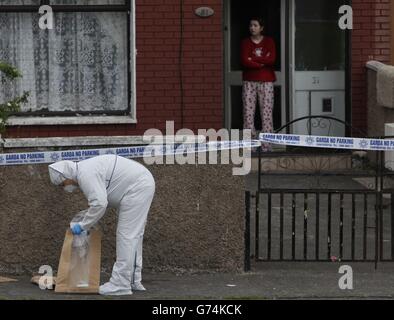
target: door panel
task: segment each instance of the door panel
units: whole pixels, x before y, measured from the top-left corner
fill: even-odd
[[[296,119],[307,116],[310,114],[333,117],[339,119],[345,119],[345,92],[341,90],[309,91],[297,90],[295,98],[297,106],[305,106],[305,108],[299,108],[295,109],[294,115]],[[307,134],[317,135],[344,136],[345,132],[344,125],[337,121],[327,120],[304,120],[294,123],[294,131],[298,134],[309,135]]]
[[[294,0],[294,6],[294,65],[293,86],[294,90],[293,111],[293,120],[305,116],[311,116],[328,115],[344,121],[346,116],[345,89],[345,72],[346,60],[345,55],[346,51],[345,32],[338,27],[338,9],[345,2],[341,0]],[[327,128],[312,128],[312,134],[317,134],[341,136],[345,136],[345,126],[335,121],[331,121],[329,133]],[[293,125],[293,134],[308,134],[307,122],[303,121]]]

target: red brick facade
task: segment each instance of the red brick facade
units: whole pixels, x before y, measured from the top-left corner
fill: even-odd
[[[223,124],[223,57],[222,0],[209,1],[209,6],[215,10],[215,15],[208,19],[199,18],[194,13],[194,9],[204,4],[198,0],[187,0],[183,8],[183,53],[182,62],[183,108],[182,112],[179,59],[181,30],[180,23],[180,1],[168,0],[136,0],[136,29],[138,54],[137,59],[137,118],[139,123],[135,131],[127,131],[131,134],[137,132],[142,134],[145,129],[152,128],[164,129],[166,120],[174,120],[176,124],[176,130],[182,128],[182,114],[183,112],[183,127],[192,129],[207,128],[221,128]]]
[[[354,19],[354,23],[352,37],[352,125],[366,131],[367,123],[367,111],[366,107],[367,95],[366,70],[365,63],[370,60],[377,60],[383,63],[390,63],[390,57],[391,53],[390,46],[391,41],[390,24],[390,0],[353,0],[352,4]]]
[[[182,81],[180,70],[180,56],[181,30],[180,1],[174,0],[136,0],[136,47],[138,51],[136,62],[137,66],[136,71],[137,104],[136,111],[138,124],[118,125],[30,126],[9,127],[6,136],[11,137],[95,136],[104,135],[142,135],[147,129],[154,128],[164,130],[166,121],[175,121],[175,129],[186,128],[194,129],[205,128],[223,128],[224,117],[223,106],[223,23],[222,16],[223,6],[221,0],[210,1],[206,4],[215,9],[215,15],[207,19],[198,18],[194,13],[194,9],[203,5],[201,1],[193,0],[186,1],[183,10],[183,41],[182,68]],[[183,84],[183,104],[181,97],[181,80]]]
[[[191,129],[206,128],[221,128],[224,124],[223,49],[223,5],[221,0],[202,1],[192,0],[185,1],[183,9],[183,54],[180,58],[181,29],[180,0],[136,0],[136,46],[138,51],[136,76],[137,98],[137,125],[98,125],[9,127],[8,136],[13,137],[85,136],[92,135],[142,135],[146,129],[153,128],[164,129],[166,120],[175,120],[177,129],[182,127]],[[369,60],[378,60],[384,63],[389,63],[391,54],[390,13],[390,0],[353,0],[352,6],[354,11],[354,29],[352,33],[352,125],[366,130],[367,123],[366,100],[366,74],[365,63]],[[208,19],[199,18],[194,13],[195,8],[207,4],[215,10],[215,15]],[[181,80],[183,84],[183,106],[181,96]],[[179,64],[182,59],[182,80]]]

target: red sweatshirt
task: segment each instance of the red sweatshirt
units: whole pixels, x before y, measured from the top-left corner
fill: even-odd
[[[263,40],[258,44],[255,43],[249,38],[243,40],[241,46],[241,63],[244,68],[243,75],[243,80],[246,81],[273,82],[275,82],[276,78],[274,70],[274,66],[276,58],[276,51],[275,44],[272,38],[264,36]]]

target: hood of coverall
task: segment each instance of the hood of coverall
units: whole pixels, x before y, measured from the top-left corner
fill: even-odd
[[[49,174],[51,183],[55,185],[60,185],[64,180],[69,179],[76,181],[77,181],[77,163],[76,163],[72,161],[61,161],[48,166],[49,167]]]

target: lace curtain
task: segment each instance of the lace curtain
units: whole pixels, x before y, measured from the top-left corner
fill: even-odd
[[[15,84],[7,84],[0,87],[0,101],[5,101],[14,96],[19,95],[24,91],[30,91],[29,103],[23,107],[23,111],[47,111],[51,112],[74,111],[98,111],[102,112],[127,110],[128,94],[128,84],[127,63],[128,59],[127,44],[127,12],[67,13],[54,13],[54,28],[50,30],[41,30],[38,25],[41,15],[37,13],[0,13],[0,60],[5,61],[17,67],[23,74],[23,78]],[[123,4],[118,0],[86,0],[82,1],[68,0],[55,0],[52,4],[114,4]],[[12,4],[38,4],[35,0],[20,1],[12,1]],[[0,5],[10,4],[8,0],[0,0]]]

